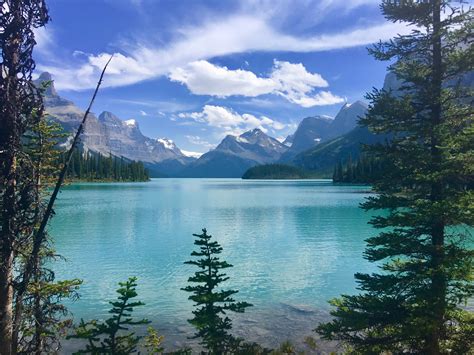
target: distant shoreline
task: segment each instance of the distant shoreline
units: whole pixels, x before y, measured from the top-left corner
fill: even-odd
[[[120,183],[127,182],[127,183],[134,182],[138,182],[136,183],[143,182],[150,182],[152,178],[150,178],[146,180],[125,180],[105,179],[74,179],[68,180],[67,179],[66,184],[77,183]]]

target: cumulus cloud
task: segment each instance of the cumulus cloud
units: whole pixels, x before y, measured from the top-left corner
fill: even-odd
[[[339,32],[306,37],[302,37],[286,34],[274,28],[266,18],[247,15],[234,15],[218,21],[211,20],[196,26],[175,29],[175,37],[164,46],[146,43],[128,44],[123,52],[116,52],[106,75],[103,87],[113,87],[129,85],[168,74],[173,68],[185,66],[193,62],[231,54],[253,51],[266,51],[317,52],[366,45],[390,38],[399,33],[406,33],[410,30],[403,24],[389,22],[344,30]],[[112,53],[104,52],[71,58],[76,61],[72,64],[68,58],[61,58],[61,62],[70,65],[40,63],[37,69],[51,72],[55,78],[57,87],[61,89],[78,90],[94,88],[98,75]],[[264,81],[259,81],[263,88],[268,84]],[[241,75],[250,75],[243,73],[234,73],[237,78]]]
[[[333,94],[329,91],[321,91],[313,96],[303,95],[299,93],[292,93],[286,96],[287,99],[303,107],[321,106],[330,105],[341,103],[345,101],[345,99]]]
[[[34,36],[36,43],[34,48],[35,54],[39,52],[43,55],[51,58],[53,54],[53,49],[55,42],[53,32],[51,28],[42,27],[34,28]]]
[[[181,113],[177,116],[182,119],[191,119],[197,122],[203,123],[207,125],[218,129],[221,136],[228,134],[238,135],[250,129],[258,128],[267,133],[269,129],[276,130],[281,130],[287,127],[286,125],[280,122],[273,120],[266,116],[261,116],[257,117],[249,113],[240,114],[229,108],[221,106],[205,105],[200,112]]]
[[[195,135],[187,135],[185,136],[190,143],[197,145],[202,146],[208,149],[211,149],[215,147],[217,145],[211,143],[204,139],[199,136]]]
[[[204,60],[189,63],[188,66],[172,69],[168,77],[173,81],[179,82],[186,85],[191,92],[198,95],[212,95],[220,97],[225,97],[235,95],[240,95],[253,97],[272,92],[275,87],[275,82],[269,78],[261,78],[256,76],[253,72],[239,69],[235,70],[230,70],[227,68],[214,65]]]
[[[254,97],[266,94],[278,94],[293,103],[306,107],[321,105],[328,105],[343,102],[343,99],[327,91],[323,91],[315,94],[313,89],[328,86],[328,82],[318,73],[309,73],[301,63],[293,63],[275,60],[271,73],[268,77],[260,77],[249,71],[240,69],[234,70],[212,64],[204,60],[199,60],[182,67],[173,69],[169,75],[170,80],[185,84],[193,94],[225,97],[236,95]]]

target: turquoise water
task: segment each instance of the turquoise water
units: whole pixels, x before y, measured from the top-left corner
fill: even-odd
[[[167,338],[170,346],[187,343],[186,336],[193,332],[185,320],[191,317],[192,304],[181,289],[193,271],[192,266],[184,265],[194,247],[192,233],[199,233],[204,226],[224,247],[223,257],[235,266],[228,270],[229,280],[226,286],[241,290],[236,298],[250,302],[254,305],[245,315],[237,317],[235,323],[236,333],[268,344],[286,338],[297,338],[310,333],[320,320],[326,319],[329,308],[327,300],[342,293],[350,293],[355,291],[354,272],[373,272],[374,266],[363,260],[364,240],[375,232],[367,223],[370,215],[357,207],[369,193],[366,186],[337,186],[326,180],[276,181],[246,181],[238,179],[155,179],[147,183],[105,183],[75,184],[64,188],[57,205],[52,227],[56,250],[68,260],[54,265],[58,278],[78,277],[83,280],[80,300],[69,305],[76,319],[102,318],[107,316],[108,302],[113,297],[117,282],[131,276],[139,277],[138,297],[148,305],[137,310],[137,315],[147,316]]]

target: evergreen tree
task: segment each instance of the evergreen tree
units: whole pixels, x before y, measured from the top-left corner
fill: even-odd
[[[428,1],[383,1],[381,7],[386,19],[395,22],[403,22],[418,26],[408,35],[401,35],[386,43],[380,43],[370,50],[377,60],[394,60],[389,69],[404,84],[396,91],[375,90],[367,96],[371,103],[368,114],[361,122],[375,133],[391,133],[393,137],[388,143],[367,148],[369,152],[389,163],[373,186],[377,195],[369,198],[362,206],[366,209],[384,210],[384,214],[374,217],[371,223],[382,231],[379,235],[368,239],[365,256],[369,261],[379,263],[383,272],[368,275],[359,273],[355,276],[362,294],[356,295],[344,295],[331,303],[336,307],[332,314],[335,318],[332,322],[321,325],[317,329],[325,338],[344,341],[350,344],[356,353],[370,353],[463,354],[473,350],[474,342],[474,316],[461,305],[474,296],[473,271],[472,227],[474,223],[473,124],[473,93],[466,83],[466,76],[472,74],[474,67],[473,26],[473,12],[471,8],[455,7],[453,1],[432,0]]]
[[[67,317],[69,313],[63,303],[64,299],[75,299],[81,281],[77,279],[57,281],[54,273],[50,268],[51,262],[58,258],[52,247],[52,243],[47,232],[41,246],[40,252],[34,256],[34,266],[32,279],[23,292],[22,283],[22,273],[20,272],[17,278],[15,313],[15,319],[19,320],[14,332],[18,335],[17,352],[31,354],[54,353],[60,349],[60,339],[73,322]],[[61,153],[57,146],[59,139],[63,137],[62,128],[59,124],[50,122],[43,116],[31,129],[25,136],[26,141],[24,149],[36,171],[34,175],[36,179],[35,188],[38,201],[44,201],[50,193],[48,189],[51,188],[58,176],[60,167],[57,163]],[[31,247],[29,243],[19,244],[19,252],[23,255],[31,255]],[[25,267],[23,258],[18,259],[18,270],[22,271]],[[36,206],[38,216],[43,211],[40,204]]]
[[[370,157],[365,154],[362,154],[355,163],[349,158],[344,166],[341,161],[335,166],[333,177],[333,182],[354,183],[371,183],[378,180],[383,172],[387,164],[383,159],[383,157]]]
[[[193,234],[197,239],[193,242],[200,250],[194,251],[190,254],[198,259],[185,262],[185,264],[195,265],[200,269],[191,277],[187,280],[192,284],[182,289],[193,294],[188,298],[195,303],[196,309],[193,311],[194,317],[188,321],[198,330],[195,334],[195,338],[201,338],[203,343],[211,354],[221,354],[226,352],[231,347],[235,346],[236,341],[229,332],[232,327],[232,322],[225,312],[229,311],[243,313],[251,304],[244,302],[236,302],[232,296],[239,291],[233,290],[224,290],[220,288],[221,284],[230,278],[220,271],[233,266],[225,261],[221,261],[217,255],[221,254],[222,248],[217,241],[211,241],[212,236],[207,234],[206,229],[202,229],[202,234]]]
[[[151,323],[146,319],[134,320],[132,316],[134,308],[145,305],[143,302],[132,300],[137,297],[136,286],[136,277],[131,277],[125,282],[119,282],[119,287],[116,291],[119,295],[116,301],[109,302],[112,307],[108,312],[113,315],[103,322],[96,320],[86,322],[82,320],[75,330],[75,334],[68,337],[75,339],[83,339],[87,341],[86,347],[82,350],[77,351],[76,354],[82,354],[86,353],[97,354],[125,355],[137,352],[137,348],[142,337],[137,335],[133,332],[127,332],[130,326],[144,325]],[[158,347],[162,340],[153,330],[146,342],[145,346],[156,353],[159,349]]]
[[[339,160],[338,164],[335,166],[333,176],[333,181],[336,182],[343,182],[344,178],[343,177],[343,167],[342,162],[343,161]]]
[[[149,181],[149,175],[147,170],[142,162],[131,161],[111,155],[107,157],[105,157],[99,153],[83,152],[77,148],[73,153],[71,159],[71,163],[68,167],[67,174],[67,178],[71,180],[100,181]],[[62,157],[56,164],[58,165],[62,164],[64,160],[64,153]]]

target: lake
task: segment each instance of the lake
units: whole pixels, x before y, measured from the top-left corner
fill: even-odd
[[[224,248],[222,257],[235,266],[226,270],[230,278],[225,287],[239,289],[236,298],[254,304],[244,315],[235,316],[235,333],[270,346],[287,339],[299,341],[328,316],[328,300],[341,294],[355,292],[354,272],[373,272],[375,267],[363,259],[364,240],[375,232],[367,223],[371,215],[357,207],[369,195],[368,187],[334,185],[328,180],[265,181],[231,179],[154,179],[146,183],[83,183],[66,186],[60,195],[51,229],[56,249],[67,261],[54,263],[58,278],[79,278],[83,280],[80,300],[68,305],[76,320],[107,317],[108,301],[115,298],[116,283],[137,275],[139,299],[147,305],[136,309],[136,316],[146,316],[166,339],[166,347],[171,348],[191,343],[187,338],[193,331],[186,320],[191,317],[192,304],[186,292],[180,290],[193,272],[192,266],[184,265],[194,247],[192,233],[199,233],[204,226]]]

